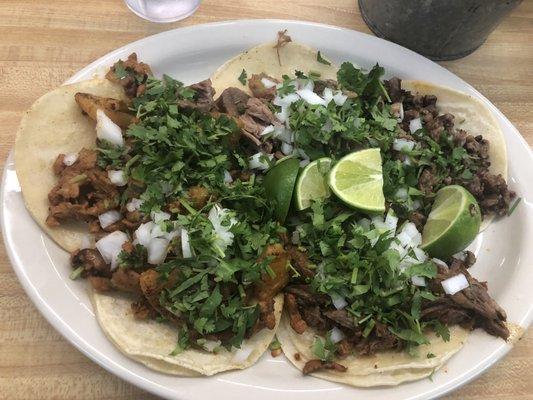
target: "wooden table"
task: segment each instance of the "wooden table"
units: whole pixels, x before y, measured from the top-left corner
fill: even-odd
[[[83,66],[117,47],[152,34],[177,27],[228,19],[263,18],[301,19],[337,25],[369,33],[361,18],[355,0],[322,1],[318,0],[267,1],[237,0],[232,1],[206,0],[194,16],[180,23],[161,25],[143,21],[128,11],[121,0],[0,0],[0,160],[4,161],[12,146],[21,115],[40,95],[59,85]],[[13,272],[2,245],[0,249],[0,399],[151,399],[155,398],[108,373],[85,357],[58,334],[39,314],[23,291]],[[461,60],[441,63],[446,67],[473,85],[503,111],[529,142],[533,145],[533,1],[526,0],[489,38],[486,44],[472,55]],[[506,358],[484,375],[451,395],[447,399],[533,399],[533,331],[531,328]]]

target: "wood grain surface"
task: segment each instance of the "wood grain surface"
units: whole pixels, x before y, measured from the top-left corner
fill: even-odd
[[[369,33],[361,18],[355,0],[293,0],[289,1],[205,0],[195,15],[182,22],[163,25],[147,22],[130,13],[121,0],[0,0],[0,158],[2,166],[13,143],[21,115],[40,95],[59,85],[80,68],[117,47],[158,32],[182,26],[230,19],[263,18],[301,19],[337,25]],[[62,338],[39,314],[23,291],[1,245],[0,252],[0,399],[154,399],[154,397],[120,380],[93,363]],[[447,68],[469,82],[492,101],[512,121],[529,143],[533,143],[533,0],[525,0],[491,35],[485,44],[473,54],[461,60],[441,63]],[[533,399],[533,330],[529,329],[525,336],[505,358],[482,376],[446,398],[471,400],[476,399]]]

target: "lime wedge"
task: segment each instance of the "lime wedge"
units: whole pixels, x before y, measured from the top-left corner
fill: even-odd
[[[433,205],[422,233],[422,243],[421,247],[434,257],[443,259],[447,259],[454,254],[466,248],[475,238],[479,231],[481,220],[481,214],[479,206],[473,196],[464,187],[457,185],[451,185],[443,188],[438,191]]]
[[[299,159],[291,158],[279,162],[267,172],[263,182],[267,199],[273,204],[276,218],[282,223],[284,222],[289,210],[294,189],[299,170]]]
[[[380,148],[372,148],[351,153],[340,159],[330,172],[328,179],[328,184],[337,197],[350,206],[366,211],[375,212],[385,212],[385,201],[383,193],[383,181]]]
[[[302,210],[308,208],[311,204],[311,200],[323,199],[330,196],[330,190],[327,183],[327,177],[331,168],[332,160],[329,158],[325,157],[316,160],[307,165],[300,174],[297,180],[295,191],[295,202],[298,210]]]

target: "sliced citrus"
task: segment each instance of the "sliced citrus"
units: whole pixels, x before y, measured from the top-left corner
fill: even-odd
[[[295,191],[295,202],[298,210],[302,210],[310,206],[312,200],[324,199],[330,196],[330,190],[327,182],[327,178],[331,167],[332,161],[330,158],[325,157],[316,160],[308,164],[299,175],[297,181]]]

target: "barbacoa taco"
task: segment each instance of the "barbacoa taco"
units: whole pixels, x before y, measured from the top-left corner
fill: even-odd
[[[478,328],[507,339],[506,313],[489,297],[486,287],[467,272],[476,259],[471,252],[448,253],[443,261],[425,251],[422,234],[433,209],[442,189],[467,200],[469,215],[461,220],[477,226],[507,212],[514,194],[507,189],[505,144],[500,129],[488,110],[468,95],[426,83],[382,79],[383,69],[377,65],[367,73],[349,62],[337,67],[318,51],[291,41],[286,32],[280,32],[276,43],[262,44],[225,63],[209,79],[187,86],[170,77],[154,78],[148,65],[138,61],[135,54],[113,65],[106,78],[61,87],[40,98],[23,118],[15,146],[15,164],[27,207],[41,227],[61,246],[71,253],[72,278],[87,278],[98,321],[109,338],[124,354],[156,370],[177,375],[206,375],[251,366],[269,346],[276,332],[285,354],[303,373],[358,386],[391,385],[428,376],[459,350],[471,329]],[[364,161],[349,161],[345,174],[333,174],[347,158]],[[466,237],[460,245],[460,251],[474,238]]]

